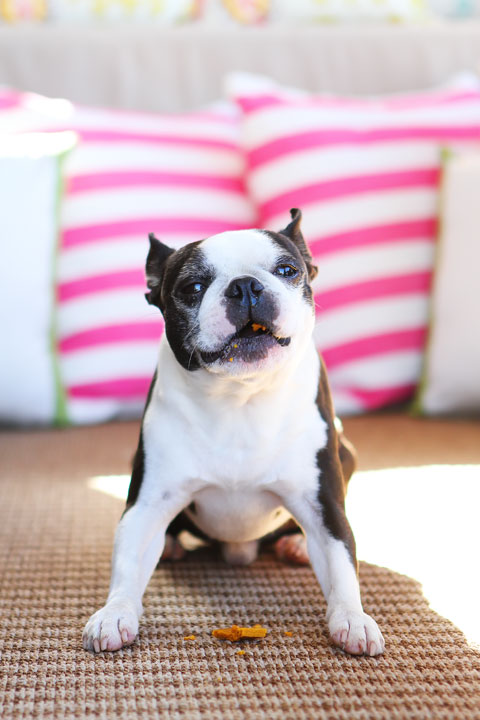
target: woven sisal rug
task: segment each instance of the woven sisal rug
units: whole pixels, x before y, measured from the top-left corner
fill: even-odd
[[[103,603],[108,587],[113,532],[123,507],[122,501],[93,487],[88,479],[95,474],[126,472],[136,431],[127,425],[110,430],[74,430],[62,433],[3,434],[0,439],[0,530],[1,540],[0,717],[48,720],[67,718],[145,718],[310,720],[314,718],[357,720],[406,718],[445,720],[480,718],[480,653],[453,624],[430,609],[418,582],[384,568],[361,564],[361,583],[365,607],[378,620],[387,641],[387,653],[378,659],[350,657],[331,647],[325,630],[323,597],[310,569],[283,566],[267,553],[249,568],[230,568],[203,549],[179,564],[167,564],[157,570],[147,590],[139,638],[134,646],[116,653],[94,656],[81,649],[81,630],[88,616]],[[236,644],[214,640],[211,629],[232,624],[261,624],[270,630],[265,640]]]

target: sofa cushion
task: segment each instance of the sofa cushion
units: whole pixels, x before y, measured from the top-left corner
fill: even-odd
[[[479,192],[480,182],[480,153],[463,153],[457,154],[446,151],[443,172],[439,243],[437,249],[436,269],[431,302],[431,321],[421,383],[414,407],[418,412],[427,414],[480,412],[480,339],[478,314],[480,307],[480,285],[478,275],[480,264],[480,245],[479,238],[480,216]]]
[[[280,87],[268,79],[249,76],[233,76],[228,83],[228,91],[244,112],[243,139],[248,166],[248,188],[259,209],[261,227],[283,228],[289,207],[301,207],[304,215],[303,229],[319,269],[314,285],[318,319],[315,337],[327,365],[338,412],[351,413],[378,408],[411,397],[419,377],[428,320],[428,305],[436,232],[441,143],[448,139],[462,145],[480,141],[480,92],[476,80],[463,79],[449,87],[414,95],[361,100],[343,97],[314,96]]]
[[[10,132],[35,128],[75,130],[80,141],[65,163],[66,189],[61,215],[61,238],[58,274],[57,344],[61,379],[66,392],[66,418],[72,422],[99,422],[117,416],[138,416],[141,412],[155,364],[162,323],[158,310],[147,305],[145,298],[144,264],[148,250],[147,234],[151,231],[174,248],[221,231],[256,225],[256,214],[243,188],[244,160],[239,145],[239,122],[237,108],[227,103],[186,115],[151,115],[77,107],[67,102],[28,94],[10,98],[10,103],[0,115],[0,127]]]
[[[55,262],[58,233],[58,219],[59,203],[62,190],[62,165],[75,140],[73,133],[21,134],[15,138],[0,136],[0,223],[2,242],[2,260],[0,264],[0,322],[2,338],[2,355],[0,379],[0,420],[18,423],[51,423],[61,414],[63,393],[59,382],[55,348],[54,326],[55,304]]]

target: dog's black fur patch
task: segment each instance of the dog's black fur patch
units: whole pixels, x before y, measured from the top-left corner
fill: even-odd
[[[192,324],[191,314],[196,312],[196,306],[201,300],[201,294],[196,298],[181,297],[178,291],[182,284],[201,280],[207,285],[213,280],[213,272],[206,262],[200,246],[202,241],[193,242],[176,251],[169,248],[151,235],[150,237],[151,247],[147,261],[147,276],[154,277],[148,286],[154,289],[146,296],[149,303],[158,306],[164,316],[166,336],[177,360],[186,370],[193,371],[199,369],[200,364],[193,348],[185,347],[185,339]]]
[[[143,437],[143,419],[150,403],[154,387],[157,377],[157,371],[155,370],[149,389],[142,418],[139,440],[133,462],[132,473],[127,498],[125,512],[137,501],[144,475],[145,455]]]
[[[346,485],[355,465],[353,457],[348,445],[341,442],[335,424],[335,418],[326,369],[322,359],[320,359],[320,376],[316,403],[320,414],[327,426],[327,444],[317,452],[317,466],[319,470],[319,486],[318,499],[322,509],[323,519],[325,526],[334,538],[343,542],[348,551],[354,566],[358,571],[355,540],[345,513],[345,507]],[[344,467],[348,477],[344,477]]]
[[[162,290],[163,278],[168,259],[175,251],[159,241],[152,232],[149,234],[150,248],[146,262],[147,285],[150,291],[144,295],[147,302],[156,306],[163,312],[164,304],[162,297]]]

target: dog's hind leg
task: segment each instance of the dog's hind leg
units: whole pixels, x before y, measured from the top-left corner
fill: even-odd
[[[191,547],[185,548],[179,538],[181,533],[188,532],[199,544],[212,544],[213,540],[200,530],[189,517],[184,510],[176,516],[168,526],[165,541],[165,547],[160,562],[166,561],[175,561],[183,559]]]
[[[305,538],[298,523],[291,517],[287,522],[261,540],[262,543],[272,547],[277,558],[283,562],[301,565],[309,565],[309,560]]]
[[[274,551],[277,557],[284,562],[301,565],[308,565],[310,562],[308,552],[306,539],[296,522],[292,519],[290,528],[285,528],[285,535],[282,528],[282,535],[273,545]],[[357,466],[357,454],[354,446],[346,437],[343,430],[343,426],[339,418],[335,418],[335,424],[338,434],[338,452],[345,486],[346,487]]]
[[[254,561],[258,555],[259,541],[254,539],[253,541],[243,542],[224,542],[221,547],[222,555],[226,562],[233,565],[247,565]]]
[[[258,555],[259,541],[241,542],[235,543],[219,542],[211,538],[195,525],[186,512],[182,511],[174,519],[170,524],[167,531],[165,548],[161,560],[177,560],[184,556],[186,552],[182,546],[178,538],[181,533],[186,531],[198,539],[210,545],[220,546],[222,556],[226,562],[232,565],[247,565],[254,561]]]
[[[167,533],[165,537],[165,543],[163,552],[160,561],[161,562],[168,560],[169,561],[176,561],[180,560],[184,558],[187,552],[178,539],[174,536]]]
[[[297,533],[284,535],[277,540],[274,544],[274,551],[278,559],[284,562],[299,565],[309,565],[309,558],[306,539],[302,532],[295,532]]]
[[[338,452],[342,469],[343,476],[346,487],[357,466],[357,453],[353,444],[345,437],[343,425],[339,417],[334,417],[334,425],[337,432],[338,444]]]
[[[339,443],[339,456],[342,468],[342,471],[345,483],[347,485],[357,466],[357,453],[352,443],[347,439],[343,433],[340,434],[338,439]]]

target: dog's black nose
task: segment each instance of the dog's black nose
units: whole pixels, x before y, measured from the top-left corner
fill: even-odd
[[[232,280],[225,291],[225,296],[238,301],[241,305],[250,306],[255,306],[257,303],[260,296],[264,289],[264,285],[255,278],[251,276],[242,276]]]

